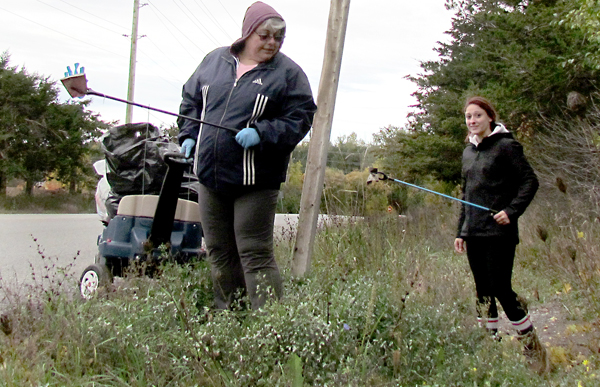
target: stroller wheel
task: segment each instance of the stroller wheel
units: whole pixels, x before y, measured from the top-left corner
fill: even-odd
[[[81,295],[83,299],[88,300],[92,298],[97,294],[99,290],[106,290],[112,281],[112,276],[106,265],[92,264],[84,270],[80,278],[79,286]]]

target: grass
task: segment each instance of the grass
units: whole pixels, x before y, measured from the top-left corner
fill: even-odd
[[[518,342],[507,337],[499,343],[490,339],[477,327],[472,278],[465,257],[452,253],[456,206],[434,201],[404,218],[388,215],[323,228],[317,236],[310,273],[302,278],[292,278],[290,271],[294,239],[290,231],[276,242],[276,251],[285,281],[285,296],[280,302],[269,304],[261,311],[217,312],[213,309],[209,268],[205,262],[193,266],[166,265],[161,275],[154,279],[132,276],[118,282],[112,291],[85,303],[72,295],[78,279],[69,277],[68,270],[59,270],[21,292],[2,287],[6,311],[0,322],[0,386],[445,386],[598,386],[598,351],[583,356],[570,346],[551,348],[556,367],[550,375],[538,376],[527,367]],[[546,212],[543,201],[522,220],[522,236],[514,278],[515,290],[530,300],[534,308],[556,300],[581,311],[570,316],[574,329],[598,323],[597,282],[600,278],[595,261],[595,241],[600,234],[597,223],[569,219],[565,228]],[[536,227],[546,227],[550,236],[543,241]],[[574,244],[576,260],[565,246]]]
[[[13,214],[50,213],[96,213],[95,201],[93,193],[89,194],[70,194],[67,192],[60,191],[58,192],[44,192],[34,195],[21,194],[14,196],[0,196],[0,213]]]

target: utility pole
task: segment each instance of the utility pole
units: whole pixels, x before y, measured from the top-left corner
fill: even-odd
[[[310,141],[307,163],[300,206],[296,242],[293,254],[292,273],[296,276],[302,276],[309,270],[315,237],[322,193],[335,103],[337,91],[350,4],[350,0],[331,0],[324,59],[318,93],[317,102],[318,109],[313,124],[313,134]]]
[[[137,50],[138,32],[139,6],[139,0],[134,0],[133,21],[131,39],[130,61],[129,72],[129,76],[127,98],[128,101],[133,101],[134,99],[135,76],[136,62]],[[133,106],[127,103],[126,112],[126,118],[125,123],[127,124],[132,122],[133,116]]]

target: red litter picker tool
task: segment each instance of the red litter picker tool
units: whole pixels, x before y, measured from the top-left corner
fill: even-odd
[[[240,130],[239,129],[231,128],[216,124],[207,122],[194,117],[187,116],[155,108],[145,105],[139,104],[135,102],[114,97],[95,91],[87,87],[87,83],[86,74],[83,73],[84,67],[79,68],[81,73],[77,74],[78,63],[75,64],[75,74],[73,74],[68,66],[64,78],[60,80],[72,98],[81,98],[87,95],[91,95],[101,97],[135,106],[170,115],[194,121],[202,124],[209,125],[214,127],[231,131],[237,134]]]

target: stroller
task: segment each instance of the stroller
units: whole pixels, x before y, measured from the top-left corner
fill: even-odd
[[[123,276],[125,271],[133,262],[156,263],[165,251],[179,263],[186,263],[203,258],[205,252],[202,246],[202,230],[199,219],[199,210],[197,200],[198,179],[190,172],[190,162],[183,157],[177,145],[171,142],[153,125],[146,123],[138,123],[113,127],[100,139],[105,158],[94,163],[95,170],[101,177],[98,183],[95,197],[97,212],[105,227],[97,242],[98,250],[94,264],[88,266],[81,275],[79,285],[80,294],[85,299],[91,299],[99,289],[108,287],[116,276]]]

